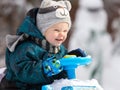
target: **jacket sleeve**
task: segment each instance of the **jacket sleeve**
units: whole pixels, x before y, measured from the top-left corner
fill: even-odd
[[[49,78],[44,75],[42,65],[42,59],[41,59],[45,52],[46,51],[42,51],[44,50],[35,44],[28,43],[24,43],[20,45],[16,48],[15,52],[13,52],[10,56],[10,65],[12,70],[16,76],[18,80],[19,80],[26,83],[31,84],[47,84],[53,82],[53,80],[50,76]]]

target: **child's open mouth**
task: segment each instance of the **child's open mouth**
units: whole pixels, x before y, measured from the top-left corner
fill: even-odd
[[[63,41],[63,39],[56,39],[56,41]]]

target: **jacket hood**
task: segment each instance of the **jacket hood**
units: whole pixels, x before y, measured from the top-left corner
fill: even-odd
[[[21,25],[19,27],[17,31],[17,35],[20,35],[24,33],[25,34],[27,34],[34,37],[41,39],[45,38],[44,37],[38,28],[37,29],[36,22],[36,17],[38,10],[38,8],[34,8],[29,11],[28,12],[26,15],[26,16],[23,21]]]
[[[16,46],[19,42],[19,41],[23,40],[25,35],[40,39],[41,40],[46,39],[44,37],[38,28],[37,29],[36,22],[36,17],[38,10],[38,8],[34,8],[29,11],[28,12],[26,15],[26,16],[23,21],[22,23],[17,30],[17,31],[16,35],[7,35],[6,38],[6,44],[8,49],[12,52],[13,52]]]

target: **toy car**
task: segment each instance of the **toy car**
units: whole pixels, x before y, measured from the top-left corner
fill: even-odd
[[[67,71],[68,76],[68,80],[64,80],[62,79],[61,81],[57,80],[59,81],[56,81],[61,83],[57,83],[59,84],[57,85],[58,84],[54,85],[50,84],[52,85],[46,85],[42,86],[42,90],[54,90],[58,90],[58,87],[57,89],[55,87],[59,86],[61,84],[62,84],[62,82],[66,82],[69,83],[73,82],[74,84],[77,83],[77,85],[64,85],[60,88],[59,89],[60,90],[98,90],[96,86],[97,85],[90,85],[91,82],[92,82],[94,81],[89,81],[89,83],[87,80],[86,84],[84,80],[84,82],[82,82],[76,79],[75,69],[79,66],[82,66],[90,64],[92,60],[91,61],[91,56],[81,57],[77,57],[74,55],[68,55],[66,56],[60,60],[60,62],[63,67],[63,69]]]

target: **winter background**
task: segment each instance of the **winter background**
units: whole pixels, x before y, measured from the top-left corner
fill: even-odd
[[[120,65],[120,15],[120,0],[74,0],[70,0],[72,4],[73,7],[71,11],[72,22],[73,22],[72,28],[68,36],[68,40],[64,43],[66,47],[70,50],[78,48],[81,48],[87,52],[87,54],[91,55],[92,57],[93,62],[89,66],[77,68],[76,72],[77,76],[78,79],[83,80],[93,79],[93,78],[98,80],[98,81],[104,89],[105,90],[120,90],[119,84],[120,84],[119,78],[120,74],[120,69],[119,71]],[[5,65],[5,46],[6,48],[5,41],[5,36],[8,34],[15,34],[15,31],[22,21],[27,11],[34,7],[39,7],[41,0],[0,0],[0,68],[4,67]]]

